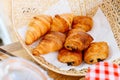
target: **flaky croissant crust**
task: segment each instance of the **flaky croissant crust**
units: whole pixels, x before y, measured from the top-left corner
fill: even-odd
[[[50,26],[52,22],[52,20],[51,16],[45,15],[41,15],[37,16],[33,17],[33,18],[30,23],[29,22],[27,33],[26,31],[25,42],[28,46],[29,45],[31,44],[45,34],[50,30]]]
[[[65,13],[67,14],[56,14],[53,19],[53,22],[51,26],[51,31],[56,31],[63,32],[63,33],[69,30],[71,27],[74,15],[69,13]]]
[[[47,53],[56,51],[60,50],[63,46],[64,40],[65,42],[65,37],[66,37],[63,33],[57,32],[51,32],[47,34],[46,34],[42,40],[41,41],[36,48],[34,48],[32,52],[33,54],[34,55],[47,54]]]

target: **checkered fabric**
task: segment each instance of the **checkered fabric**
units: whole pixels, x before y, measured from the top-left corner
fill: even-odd
[[[88,71],[86,75],[85,80],[120,80],[120,66],[119,66],[116,64],[114,64],[106,62],[100,62],[96,64],[91,67],[88,68]]]

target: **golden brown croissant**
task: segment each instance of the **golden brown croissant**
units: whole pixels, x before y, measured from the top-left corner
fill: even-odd
[[[89,64],[94,64],[101,61],[105,60],[108,56],[109,50],[108,44],[105,42],[95,42],[91,43],[89,47],[85,50],[84,55],[84,61]]]
[[[50,52],[56,51],[60,50],[63,46],[64,40],[65,42],[65,36],[66,38],[65,34],[64,34],[60,32],[51,32],[47,34],[46,34],[37,47],[33,49],[32,53],[34,54],[32,55],[46,54]]]
[[[50,30],[50,25],[52,22],[52,17],[47,15],[41,15],[37,16],[33,17],[33,18],[30,23],[29,23],[27,32],[26,33],[25,42],[27,45],[31,44],[45,34]]]
[[[79,28],[74,28],[76,29],[71,29],[67,34],[68,37],[70,34],[77,33],[82,31],[85,32],[83,29]]]
[[[75,32],[74,31],[71,31],[72,33],[70,33],[70,35],[67,36],[64,46],[66,49],[74,51],[78,50],[78,51],[81,51],[85,49],[90,45],[91,42],[93,41],[93,39],[92,36],[87,33],[83,31]],[[69,33],[68,33],[69,34]]]
[[[65,14],[55,15],[54,19],[53,17],[53,22],[51,26],[51,31],[55,31],[64,32],[68,31],[72,24],[73,19],[74,15],[72,14],[66,14],[68,13]]]
[[[91,30],[93,26],[93,21],[91,17],[83,16],[75,16],[73,19],[73,20],[72,28],[80,28],[86,31],[86,32]]]
[[[64,48],[60,50],[58,54],[58,60],[63,63],[67,63],[68,66],[77,66],[81,64],[82,62],[82,54],[79,50],[79,52],[75,52],[67,50],[67,49]]]

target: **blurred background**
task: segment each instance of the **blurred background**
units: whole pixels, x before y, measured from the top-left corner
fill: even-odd
[[[12,4],[11,6],[12,0],[0,0],[0,46],[10,44],[17,41],[17,40],[14,30],[12,26],[12,12],[11,8]]]

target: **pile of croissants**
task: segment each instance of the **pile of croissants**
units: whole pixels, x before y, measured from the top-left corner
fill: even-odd
[[[32,50],[32,54],[36,56],[38,56],[42,54],[48,54],[49,52],[53,52],[58,51],[58,55],[57,58],[60,62],[65,63],[67,63],[68,66],[77,66],[81,64],[82,62],[83,61],[89,64],[93,64],[104,60],[108,57],[109,49],[107,42],[103,41],[99,42],[91,42],[94,40],[92,36],[90,34],[86,33],[91,30],[93,26],[93,21],[91,17],[85,16],[76,15],[69,13],[66,13],[62,14],[57,14],[53,17],[52,17],[49,15],[40,15],[33,17],[28,26],[28,27],[25,38],[25,43],[28,45],[35,43],[34,42],[42,37],[42,38],[37,46]]]

